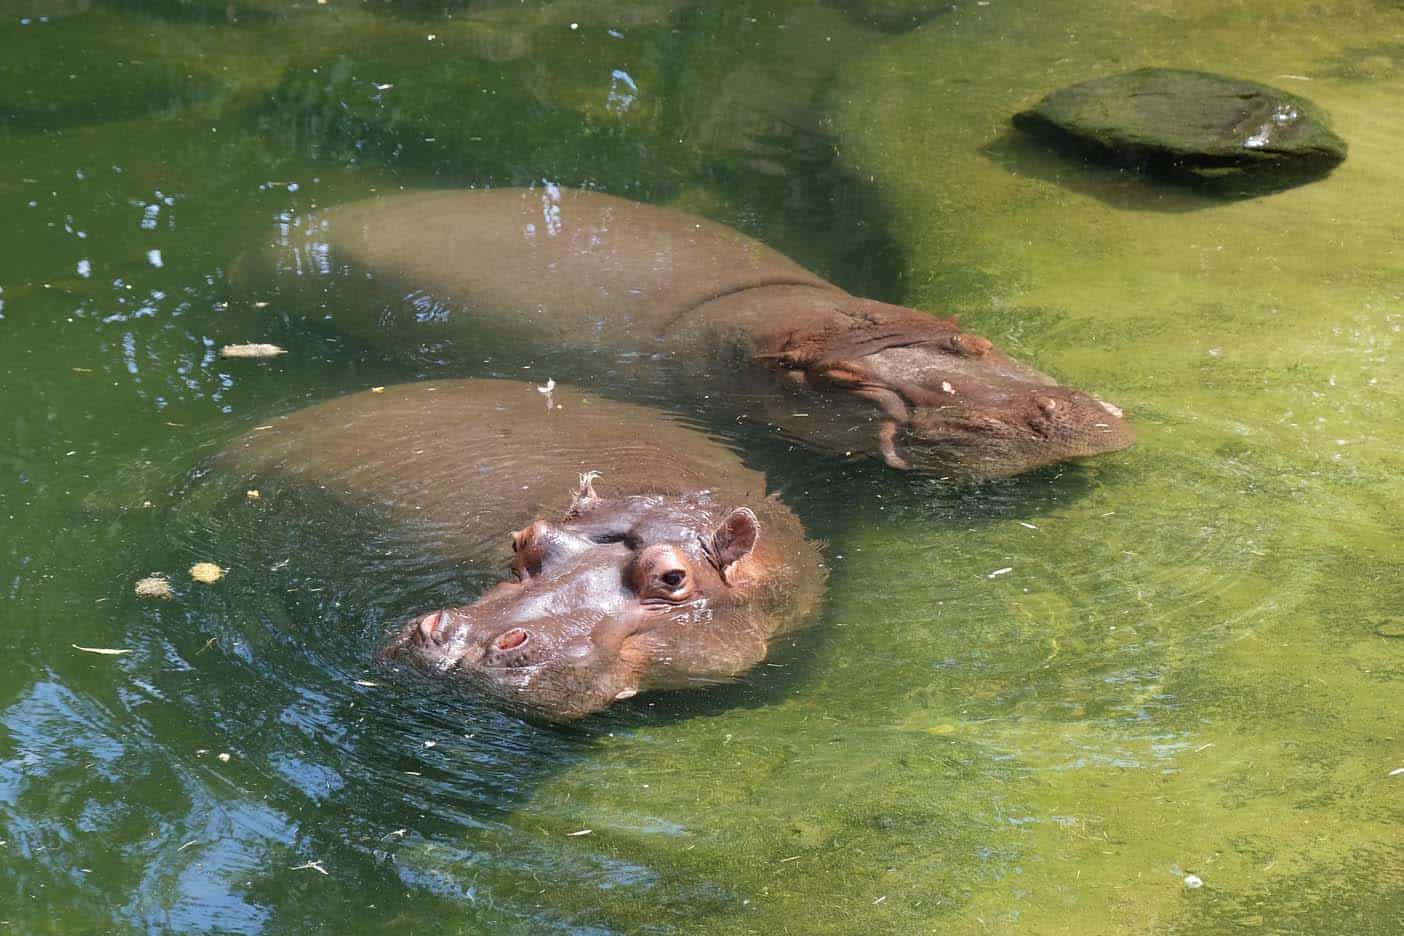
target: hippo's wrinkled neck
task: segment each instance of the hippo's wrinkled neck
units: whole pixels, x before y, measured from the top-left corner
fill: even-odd
[[[844,330],[847,317],[841,309],[854,298],[834,286],[786,282],[750,285],[726,291],[692,307],[675,319],[664,339],[677,346],[696,347],[696,340],[704,339],[729,345],[739,344],[750,354],[763,354],[781,348],[790,335]]]

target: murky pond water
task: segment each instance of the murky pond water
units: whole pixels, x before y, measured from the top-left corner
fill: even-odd
[[[0,6],[0,621],[0,927],[19,932],[669,932],[1396,933],[1404,916],[1404,629],[1404,374],[1398,362],[1404,318],[1404,10],[1397,2],[956,2],[906,16],[896,3],[784,4],[24,0]],[[1020,358],[1123,405],[1139,429],[1137,447],[1090,463],[966,489],[731,434],[826,545],[833,572],[821,624],[737,686],[692,695],[648,696],[571,729],[546,729],[378,671],[370,659],[384,619],[483,587],[442,563],[385,548],[394,533],[311,498],[274,527],[244,526],[198,466],[235,435],[314,401],[374,385],[498,370],[388,357],[298,309],[238,287],[230,273],[247,247],[314,208],[400,187],[536,184],[545,179],[680,206],[744,229],[856,292],[961,317]],[[1203,68],[1277,85],[1314,99],[1352,149],[1326,179],[1259,198],[1225,199],[1066,159],[1008,132],[1008,116],[1058,86],[1143,65]],[[572,375],[572,361],[544,356],[525,375],[592,379],[624,395],[628,371]],[[221,360],[219,345],[272,340],[290,351],[274,362]],[[174,601],[138,601],[131,585],[154,570],[173,576]],[[231,569],[216,585],[190,583],[183,570],[203,559]],[[626,391],[663,406],[663,389]]]

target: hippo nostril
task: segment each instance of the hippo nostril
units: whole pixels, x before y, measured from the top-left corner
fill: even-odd
[[[438,643],[439,639],[437,630],[442,618],[442,612],[437,611],[426,615],[420,619],[418,626],[418,633],[421,641],[427,643],[431,642]]]
[[[494,642],[494,648],[499,651],[509,651],[520,647],[528,641],[528,633],[520,628],[514,628],[499,636]]]

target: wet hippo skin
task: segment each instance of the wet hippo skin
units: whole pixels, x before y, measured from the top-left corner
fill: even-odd
[[[503,570],[504,579],[470,604],[419,611],[389,640],[383,653],[530,716],[553,721],[575,720],[642,691],[702,686],[736,677],[765,658],[770,641],[811,621],[821,598],[824,576],[817,547],[806,540],[799,521],[729,449],[652,411],[558,385],[548,396],[530,384],[496,380],[447,380],[359,393],[300,410],[237,439],[216,458],[218,467],[243,475],[313,485],[336,497],[379,511],[393,523],[425,527],[441,555]]]
[[[1039,466],[1125,448],[1132,438],[1119,409],[1011,359],[982,337],[963,332],[954,320],[852,296],[786,257],[730,228],[689,214],[600,194],[548,186],[532,189],[411,192],[347,204],[282,227],[271,250],[260,253],[285,289],[312,291],[307,298],[338,325],[383,347],[407,351],[430,346],[438,358],[477,364],[489,343],[573,353],[638,370],[661,368],[678,381],[680,399],[771,422],[795,438],[836,452],[873,451],[895,468],[913,467],[974,480],[1013,475]]]

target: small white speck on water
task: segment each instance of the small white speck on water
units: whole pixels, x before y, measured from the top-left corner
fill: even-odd
[[[1203,886],[1204,883],[1201,878],[1193,874],[1188,874],[1183,879],[1184,886],[1189,889],[1197,889]]]
[[[987,574],[987,578],[992,579],[1013,571],[1013,567],[1002,567],[1004,568],[997,569]]]

